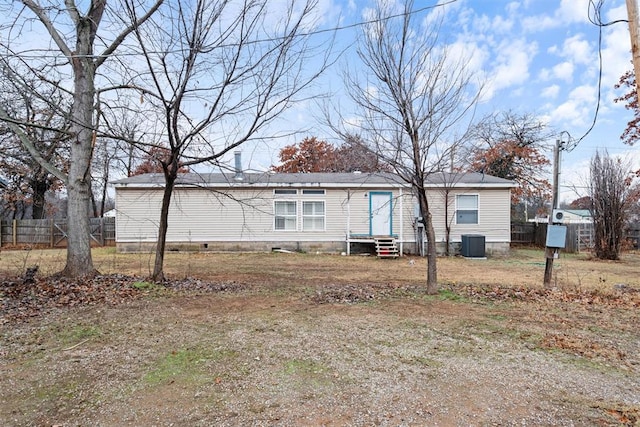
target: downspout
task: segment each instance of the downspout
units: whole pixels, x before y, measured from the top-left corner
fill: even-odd
[[[347,211],[346,232],[346,239],[347,245],[346,243],[347,248],[346,253],[348,257],[350,254],[350,204],[350,200],[351,196],[350,189],[347,189]]]
[[[400,253],[400,256],[403,256],[404,233],[404,199],[402,186],[399,190],[400,204],[400,216],[399,220],[400,224],[400,233],[399,231],[400,245],[399,249]]]

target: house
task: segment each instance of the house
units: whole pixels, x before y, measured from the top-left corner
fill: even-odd
[[[592,224],[593,220],[591,213],[588,209],[554,209],[552,212],[553,218],[553,222],[565,224]],[[530,220],[530,222],[545,223],[549,222],[549,216],[541,216]]]
[[[167,249],[232,250],[270,251],[276,248],[295,251],[350,253],[356,248],[371,245],[383,238],[389,238],[399,253],[419,253],[424,241],[422,226],[417,215],[418,207],[410,186],[393,174],[343,173],[248,173],[238,170],[234,173],[182,173],[176,182],[168,220]],[[507,252],[510,242],[510,189],[515,185],[510,181],[482,174],[434,174],[427,184],[439,248],[443,251],[445,239],[445,211],[451,225],[450,242],[458,246],[465,234],[484,235],[488,253]],[[116,205],[116,245],[119,252],[144,251],[153,249],[156,242],[164,182],[163,174],[143,174],[114,182]]]
[[[593,220],[591,214],[591,212],[587,209],[558,209],[553,212],[554,215],[560,215],[558,222],[565,223],[592,224]]]

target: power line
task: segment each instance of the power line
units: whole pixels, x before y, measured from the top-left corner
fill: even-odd
[[[575,139],[566,131],[562,131],[570,137],[567,143],[562,147],[563,151],[571,152],[582,141],[590,134],[596,125],[601,103],[602,93],[603,62],[602,47],[602,34],[603,28],[616,24],[623,23],[628,23],[628,20],[621,19],[607,22],[602,22],[602,8],[605,0],[589,0],[588,7],[588,18],[591,23],[598,27],[598,71],[597,100],[593,119],[590,126],[579,139]]]
[[[411,16],[431,10],[444,7],[458,2],[460,0],[449,0],[444,2],[416,9],[408,12],[404,12],[379,18],[357,22],[352,24],[323,29],[316,30],[295,34],[293,38],[304,37],[308,37],[327,33],[331,33],[388,21],[397,18],[407,16]],[[52,57],[57,57],[60,55],[45,55],[52,50],[49,49],[30,49],[10,56],[34,59]],[[242,45],[261,44],[259,43],[275,42],[291,38],[287,36],[281,36],[279,37],[265,38],[244,42]],[[141,54],[138,52],[125,53],[121,52],[114,52],[106,57],[119,57],[136,56]],[[168,51],[147,51],[152,54],[180,53],[184,49],[175,49]],[[104,55],[72,55],[71,58],[87,58],[85,57],[96,58],[105,57]],[[218,44],[219,48],[235,47],[240,46],[240,43]],[[25,56],[25,52],[33,53]]]

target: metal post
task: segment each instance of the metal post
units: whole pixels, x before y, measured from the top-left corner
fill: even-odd
[[[548,226],[553,225],[553,210],[558,207],[560,164],[560,151],[561,141],[557,139],[554,149],[553,183],[553,194],[551,211],[548,217]],[[551,287],[551,283],[553,268],[553,262],[555,254],[555,249],[547,247],[546,246],[545,251],[546,264],[545,262],[544,287],[547,288]]]

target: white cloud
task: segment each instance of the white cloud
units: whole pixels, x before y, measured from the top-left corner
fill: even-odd
[[[589,0],[562,0],[559,8],[555,12],[554,16],[559,20],[561,24],[578,23],[588,23]]]
[[[514,14],[519,11],[521,6],[522,6],[521,2],[513,1],[515,2],[511,2],[508,4],[507,5],[505,9],[509,14]]]
[[[506,34],[512,32],[515,25],[514,21],[511,19],[507,19],[501,16],[495,16],[491,22],[491,28],[495,33],[500,34]]]
[[[542,97],[547,98],[553,98],[551,99],[557,98],[558,95],[560,91],[560,86],[558,85],[550,85],[552,86],[545,87],[542,91],[541,93]]]
[[[554,28],[558,26],[558,22],[552,17],[548,16],[531,16],[523,18],[522,23],[522,27],[525,32],[536,32],[543,31]]]
[[[552,69],[553,76],[557,78],[566,82],[571,82],[572,80],[574,69],[573,63],[565,61],[554,66]]]
[[[593,63],[595,50],[588,41],[584,40],[582,34],[578,34],[564,40],[563,46],[561,54],[563,57],[568,58],[574,63],[587,65]]]
[[[528,43],[523,39],[505,40],[497,47],[497,56],[495,59],[495,66],[491,69],[487,71],[493,77],[486,87],[486,95],[489,99],[495,91],[519,85],[526,82],[530,78],[529,66],[537,52],[537,43]]]
[[[597,99],[596,88],[590,85],[583,85],[575,88],[571,91],[566,101],[558,106],[549,114],[552,120],[559,128],[566,129],[572,127],[582,127],[591,120]]]
[[[544,15],[530,16],[523,19],[522,24],[523,29],[527,32],[540,32],[552,29],[559,28],[575,23],[588,23],[589,0],[562,0],[559,8],[554,11],[553,15]]]
[[[604,38],[602,54],[603,60],[603,79],[609,87],[613,86],[624,72],[632,68],[631,59],[631,46],[628,28],[627,24],[619,24],[607,28],[603,36]]]
[[[454,63],[463,63],[465,66],[467,71],[471,73],[478,73],[483,69],[484,65],[490,58],[490,53],[486,45],[479,45],[476,43],[469,41],[459,40],[449,46],[447,57]]]
[[[542,68],[544,69],[541,69],[538,75],[538,79],[541,81],[547,81],[551,79],[552,78],[552,74],[550,69],[546,68]]]
[[[585,70],[585,65],[587,73],[594,70],[596,65],[596,51],[584,37],[582,34],[577,34],[566,39],[562,42],[562,46],[554,45],[546,49],[549,54],[558,56],[566,60],[555,65],[550,68],[546,68],[541,71],[539,76],[541,80],[545,81],[555,77],[568,83],[573,82],[574,74],[577,70]],[[580,68],[575,66],[580,64]]]

